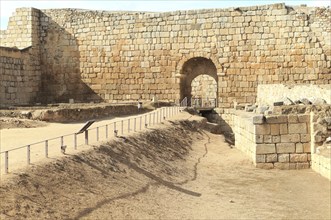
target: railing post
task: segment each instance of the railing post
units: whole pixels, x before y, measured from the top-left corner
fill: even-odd
[[[48,140],[46,140],[45,143],[45,157],[48,158]]]
[[[88,130],[86,130],[85,133],[85,143],[87,146],[89,141],[88,140]]]
[[[140,130],[142,130],[142,116],[140,116]]]
[[[153,126],[155,123],[155,111],[153,114]]]
[[[75,132],[74,137],[74,149],[77,150],[77,135]]]
[[[108,126],[107,124],[105,128],[106,132],[105,130],[106,134],[106,139],[108,139]]]
[[[8,174],[8,169],[9,171],[8,165],[9,155],[8,151],[5,151],[5,173]]]
[[[64,146],[64,137],[62,135],[60,139],[61,141],[61,146]]]
[[[136,130],[136,118],[134,118],[134,133]]]
[[[99,141],[99,127],[97,127],[96,130],[97,141]]]
[[[124,125],[124,120],[122,120],[121,123],[121,135],[123,135],[123,131],[124,127],[123,129]]]
[[[147,115],[145,115],[145,127],[146,129],[148,125],[147,122]]]
[[[30,145],[27,145],[27,163],[29,166],[30,162],[30,158],[31,160],[30,155]]]
[[[149,116],[148,124],[150,127],[151,123],[151,121],[152,115],[151,117],[152,113],[150,113]]]
[[[115,121],[114,124],[114,136],[117,137],[116,123]]]

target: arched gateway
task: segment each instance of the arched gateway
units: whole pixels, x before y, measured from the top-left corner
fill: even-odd
[[[181,100],[187,97],[189,105],[194,105],[200,107],[216,107],[217,93],[218,83],[217,70],[215,64],[209,59],[202,57],[195,57],[188,60],[184,63],[180,72],[180,96]]]

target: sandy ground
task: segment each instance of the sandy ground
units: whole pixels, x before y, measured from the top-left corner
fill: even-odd
[[[0,186],[0,219],[331,219],[330,182],[311,170],[264,170],[255,168],[243,153],[225,143],[223,136],[212,134],[199,128],[195,121],[198,117],[185,114],[179,116],[187,121],[173,120],[155,128],[149,128],[147,132],[115,139],[114,141],[97,146],[93,150],[74,155],[67,155],[50,163],[31,166],[29,170],[11,174],[12,178]]]
[[[6,123],[3,127],[11,128],[13,129],[0,129],[0,152],[3,152],[14,149],[21,148],[14,151],[9,151],[9,160],[8,164],[10,172],[27,166],[28,157],[26,145],[30,145],[30,163],[32,164],[57,158],[63,156],[61,152],[61,141],[60,137],[63,136],[63,145],[67,145],[66,153],[71,154],[92,148],[89,146],[85,145],[85,140],[84,133],[77,135],[77,150],[74,146],[74,136],[73,134],[77,132],[84,126],[85,122],[75,123],[50,123],[21,119],[13,119],[10,121],[15,123]],[[181,117],[174,115],[176,112],[168,108],[161,108],[145,114],[122,117],[113,117],[98,119],[95,123],[91,125],[89,133],[89,144],[97,143],[99,141],[106,140],[109,138],[114,138],[114,130],[118,130],[118,135],[123,135],[131,132],[143,130],[146,128],[144,126],[147,122],[148,126],[157,126],[157,121],[163,121],[160,110],[164,112],[162,114],[172,118]],[[0,154],[0,178],[6,178],[5,171],[5,153]],[[52,139],[47,142],[48,148],[48,159],[45,160],[46,156],[45,149],[45,142],[42,142],[47,139]],[[97,132],[100,136],[97,139]],[[98,131],[96,129],[96,127],[100,127]],[[13,128],[11,127],[18,126],[18,128]],[[21,121],[21,123],[16,123],[17,121]],[[128,119],[130,119],[130,127],[129,123]],[[109,125],[107,129],[105,125]],[[108,137],[107,139],[106,133],[108,133]]]

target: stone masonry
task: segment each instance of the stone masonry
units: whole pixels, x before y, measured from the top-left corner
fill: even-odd
[[[26,104],[36,102],[67,102],[72,98],[79,101],[119,102],[136,100],[140,97],[145,100],[149,100],[155,95],[161,100],[178,101],[181,96],[182,86],[188,84],[183,82],[187,73],[193,69],[188,65],[183,72],[183,66],[196,58],[203,58],[211,61],[216,69],[216,75],[212,75],[217,83],[217,102],[221,114],[233,106],[233,102],[242,103],[252,103],[256,101],[257,86],[261,84],[299,83],[308,84],[331,84],[331,68],[330,9],[323,8],[292,7],[281,4],[259,6],[221,9],[181,11],[162,13],[94,11],[70,9],[42,10],[27,8],[17,9],[10,19],[8,29],[0,32],[2,47],[17,47],[18,51],[29,47],[29,62],[24,58],[15,61],[1,49],[1,82],[11,87],[1,91],[1,104]],[[34,81],[30,86],[28,82],[18,83],[20,74]],[[17,74],[17,66],[10,66],[14,61],[22,65],[21,72]],[[14,91],[27,94],[19,101],[14,97],[22,97],[21,94],[14,95]],[[201,70],[197,67],[197,74],[206,74]],[[21,90],[21,86],[28,87],[31,90]],[[7,77],[8,74],[15,77]]]
[[[236,142],[236,147],[247,153],[252,159],[256,167],[269,169],[273,168],[286,169],[298,169],[309,168],[311,159],[310,155],[311,151],[310,138],[310,114],[292,115],[281,115],[265,116],[259,115],[252,117],[252,113],[244,113],[249,115],[243,123],[242,122],[245,117],[242,117],[242,113],[237,112],[234,117],[234,122]]]

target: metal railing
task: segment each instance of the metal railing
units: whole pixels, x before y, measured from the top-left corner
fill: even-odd
[[[180,106],[173,106],[171,107],[163,107],[155,110],[155,111],[115,121],[108,124],[88,129],[84,132],[80,134],[74,133],[64,135],[29,144],[0,152],[0,165],[1,175],[3,168],[6,175],[9,171],[10,159],[11,154],[19,155],[23,155],[12,163],[25,163],[29,166],[33,160],[40,159],[40,149],[44,148],[44,157],[49,159],[50,155],[49,148],[58,148],[57,153],[52,153],[57,155],[69,148],[77,150],[79,146],[86,145],[116,137],[120,135],[128,134],[131,132],[139,131],[163,121],[179,113],[181,108]],[[23,157],[25,150],[26,158]]]
[[[216,98],[191,98],[191,105],[192,107],[201,108],[215,108],[216,106]]]
[[[189,106],[197,108],[215,108],[217,104],[216,102],[216,98],[193,98],[188,99],[188,97],[186,97],[180,102],[180,106],[183,107],[187,107]]]
[[[180,106],[183,107],[187,107],[188,105],[188,98],[186,97],[185,96],[181,102],[180,101]]]

